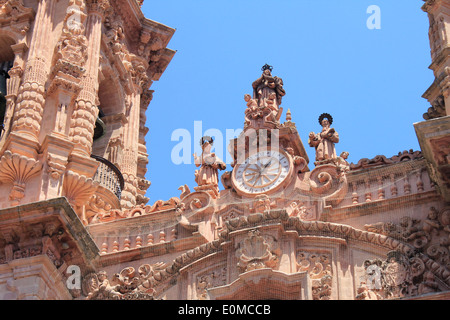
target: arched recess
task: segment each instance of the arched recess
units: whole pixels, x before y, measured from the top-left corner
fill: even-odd
[[[209,296],[212,300],[312,300],[311,287],[311,282],[307,273],[303,272],[288,274],[267,268],[249,271],[242,274],[235,281],[228,285],[214,288],[208,290]]]
[[[120,144],[120,141],[115,141],[121,139],[123,125],[125,120],[124,109],[124,101],[121,84],[111,73],[110,69],[103,72],[99,86],[98,92],[99,104],[99,114],[94,131],[93,154],[109,160],[117,166],[120,166],[120,160],[117,155],[120,155],[120,150],[111,151],[111,145]]]
[[[11,68],[12,68],[15,56],[11,46],[15,44],[15,40],[10,37],[6,35],[0,34],[0,130],[3,131],[4,127],[4,121],[6,110],[6,97],[8,94],[7,81],[10,77],[8,73]]]

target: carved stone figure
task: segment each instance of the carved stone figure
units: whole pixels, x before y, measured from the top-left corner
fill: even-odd
[[[263,194],[264,195],[260,195],[256,196],[253,202],[253,208],[254,212],[259,213],[263,213],[270,210],[271,208],[271,203],[270,199],[267,195]]]
[[[339,143],[339,136],[335,129],[330,127],[333,122],[333,119],[331,115],[327,113],[322,113],[319,118],[319,122],[322,127],[322,132],[318,133],[311,132],[309,135],[309,139],[308,143],[311,147],[315,147],[316,151],[316,162],[321,161],[335,159],[337,158],[335,147],[335,143]]]
[[[214,153],[210,152],[214,141],[211,137],[206,136],[201,139],[200,143],[202,147],[202,154],[199,158],[196,153],[193,154],[195,163],[196,166],[201,168],[195,171],[195,180],[199,187],[195,190],[205,190],[209,189],[213,190],[216,195],[218,194],[218,170],[225,170],[226,166],[224,162],[220,159]]]
[[[340,156],[336,159],[335,163],[339,168],[341,174],[347,173],[350,169],[350,165],[347,160],[349,153],[346,151],[345,151],[340,154]]]
[[[282,97],[286,94],[283,85],[283,80],[280,78],[272,76],[271,72],[273,67],[266,64],[262,68],[263,73],[262,73],[261,77],[254,81],[252,85],[254,94],[253,93],[253,98],[257,100],[260,107],[265,106],[269,99],[273,100],[272,94],[275,94],[276,100],[276,106],[274,106],[277,110],[279,105],[280,106],[282,101]]]

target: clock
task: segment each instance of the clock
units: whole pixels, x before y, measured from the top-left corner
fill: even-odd
[[[232,181],[237,192],[244,195],[251,194],[251,195],[264,193],[277,190],[290,175],[293,170],[293,166],[291,157],[282,151],[277,151],[268,150],[255,153],[246,158],[244,163],[236,165],[233,170]]]

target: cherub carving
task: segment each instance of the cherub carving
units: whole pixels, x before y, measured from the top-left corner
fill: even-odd
[[[117,286],[111,286],[109,280],[107,279],[107,275],[105,271],[101,271],[96,274],[92,274],[87,277],[84,281],[83,286],[84,290],[87,295],[87,300],[106,299],[120,299],[120,293],[116,291]]]

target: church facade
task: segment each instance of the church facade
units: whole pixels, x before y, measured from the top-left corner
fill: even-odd
[[[152,98],[151,82],[158,81],[176,52],[166,47],[176,30],[143,17],[140,0],[0,0],[0,118],[2,125],[0,143],[0,299],[129,300],[327,300],[450,299],[450,74],[449,70],[450,0],[425,0],[422,9],[430,19],[431,67],[436,79],[423,96],[431,104],[423,115],[424,121],[413,124],[421,150],[410,150],[388,157],[382,155],[352,163],[347,163],[348,151],[338,151],[339,127],[330,113],[318,115],[317,130],[302,140],[289,110],[283,110],[284,83],[270,65],[264,65],[249,82],[248,92],[243,99],[245,127],[241,135],[228,143],[233,162],[229,167],[211,150],[215,140],[205,135],[200,142],[202,154],[194,154],[196,187],[192,190],[186,185],[180,187],[180,194],[149,204],[145,195],[151,183],[145,179],[148,152],[145,145],[147,108]],[[315,148],[315,159],[309,159],[305,148]]]

